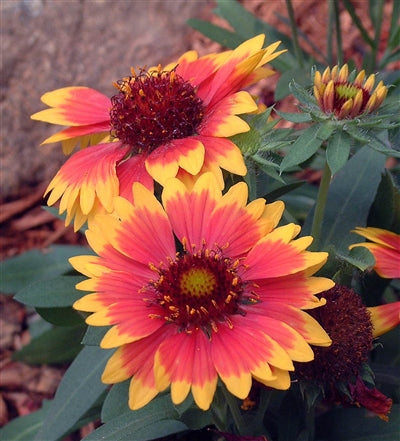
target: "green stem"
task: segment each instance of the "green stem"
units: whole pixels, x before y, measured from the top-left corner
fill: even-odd
[[[334,10],[335,24],[335,28],[337,51],[337,64],[342,67],[344,60],[342,38],[340,23],[340,13],[339,9],[338,0],[335,0],[333,6]]]
[[[232,395],[224,386],[223,389],[223,394],[232,416],[235,425],[239,435],[246,435],[247,426],[241,414],[240,409],[237,402],[237,398]]]
[[[371,64],[370,68],[370,72],[372,72],[376,69],[377,65],[377,58],[380,40],[381,34],[382,25],[383,17],[384,2],[381,0],[379,3],[378,16],[376,20],[376,24],[374,40],[374,44],[372,48]]]
[[[314,215],[311,232],[311,235],[314,239],[312,246],[313,251],[314,250],[318,249],[318,244],[319,246],[322,225],[327,198],[330,183],[331,179],[331,172],[326,161],[323,172],[319,189],[315,208]]]
[[[306,414],[306,423],[308,434],[308,441],[314,441],[315,435],[315,409],[313,405]]]
[[[328,22],[326,38],[327,38],[326,42],[327,46],[327,62],[328,66],[332,66],[333,64],[333,58],[332,39],[334,16],[335,10],[333,1],[329,1],[328,4]]]
[[[291,0],[285,0],[288,13],[290,22],[291,29],[294,48],[295,53],[299,66],[302,67],[304,66],[302,52],[299,44],[297,28],[295,19],[294,12]]]

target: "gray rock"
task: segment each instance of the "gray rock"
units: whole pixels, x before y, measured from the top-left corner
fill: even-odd
[[[57,126],[30,120],[30,115],[46,107],[40,101],[40,96],[47,91],[66,86],[83,85],[92,87],[110,96],[116,93],[111,82],[128,75],[131,67],[151,66],[159,63],[164,64],[174,59],[190,47],[190,36],[194,33],[186,23],[187,18],[199,17],[204,9],[210,6],[209,2],[197,0],[24,0],[2,0],[0,4],[1,22],[1,62],[0,103],[1,109],[0,200],[16,196],[21,188],[51,179],[65,159],[58,144],[39,146],[41,141],[57,131]]]

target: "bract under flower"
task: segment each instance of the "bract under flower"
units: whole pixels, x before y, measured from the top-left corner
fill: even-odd
[[[276,52],[279,41],[263,49],[264,35],[260,35],[243,43],[234,50],[200,57],[193,51],[185,53],[177,62],[162,69],[161,66],[137,72],[132,69],[131,75],[115,82],[118,92],[111,99],[92,89],[84,87],[69,87],[46,93],[41,99],[51,107],[32,115],[33,119],[51,123],[71,126],[45,140],[44,143],[63,142],[65,152],[70,152],[78,142],[85,148],[78,158],[74,154],[59,171],[48,187],[46,192],[51,194],[50,199],[53,204],[69,187],[78,188],[83,167],[76,167],[76,162],[85,159],[86,180],[89,187],[96,188],[95,193],[98,200],[118,195],[119,186],[130,189],[133,183],[139,181],[152,190],[153,179],[163,185],[168,178],[177,176],[180,170],[192,176],[208,171],[215,174],[222,189],[224,184],[221,168],[238,175],[245,175],[246,169],[240,150],[228,137],[249,130],[249,125],[238,116],[258,109],[251,95],[243,89],[261,78],[269,77],[274,72],[262,66],[283,52]],[[124,151],[125,155],[109,155],[103,158],[109,173],[108,181],[115,180],[119,185],[98,189],[95,184],[98,155],[93,151],[101,149],[101,144],[91,145],[99,141],[113,141],[108,148],[118,152]],[[92,213],[79,203],[79,192],[69,190],[63,207],[67,210],[67,220],[76,215],[75,228],[79,227]],[[119,174],[119,168],[124,165],[124,172]]]
[[[293,361],[305,362],[313,359],[312,345],[327,346],[332,342],[320,325],[303,310],[325,304],[314,295],[334,285],[330,279],[312,276],[326,261],[327,253],[305,251],[311,242],[311,237],[296,238],[301,229],[293,224],[277,227],[283,211],[283,202],[266,204],[262,198],[247,204],[248,190],[245,183],[236,184],[224,196],[213,173],[202,174],[190,190],[175,177],[166,182],[161,205],[151,192],[139,183],[133,185],[133,204],[120,197],[115,200],[116,215],[97,215],[86,233],[89,243],[98,256],[78,256],[71,259],[72,266],[89,278],[76,286],[80,290],[93,291],[73,304],[76,309],[92,313],[87,319],[88,324],[94,326],[112,326],[101,342],[103,348],[119,347],[107,364],[102,378],[105,383],[116,383],[130,378],[129,406],[134,410],[144,406],[161,391],[170,386],[172,401],[180,404],[191,390],[195,401],[201,409],[209,409],[219,377],[231,393],[242,399],[248,396],[253,378],[268,386],[286,390],[290,384],[289,371],[293,371]]]

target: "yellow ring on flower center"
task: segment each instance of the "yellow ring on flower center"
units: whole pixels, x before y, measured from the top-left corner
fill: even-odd
[[[210,295],[213,291],[217,285],[217,281],[215,275],[209,270],[205,268],[192,268],[182,274],[179,282],[179,286],[181,290],[182,294],[197,298]]]

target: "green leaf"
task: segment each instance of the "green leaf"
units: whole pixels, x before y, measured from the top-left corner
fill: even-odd
[[[13,258],[1,262],[0,267],[1,271],[0,286],[1,292],[13,294],[22,289],[31,283],[42,279],[53,278],[59,275],[64,274],[73,269],[68,261],[70,257],[83,254],[91,254],[92,252],[85,247],[65,245],[54,245],[45,250],[32,250]]]
[[[322,124],[314,124],[305,130],[290,147],[290,149],[282,161],[280,168],[281,172],[291,168],[304,162],[317,152],[323,141],[329,138],[334,129],[334,126],[328,123]]]
[[[107,385],[103,384],[100,379],[106,363],[113,351],[88,346],[83,348],[66,372],[58,388],[54,399],[47,413],[42,427],[34,441],[55,441],[69,432],[80,418],[88,411],[107,388]]]
[[[49,406],[49,401],[44,401],[42,408],[36,411],[26,415],[16,418],[0,429],[0,439],[7,441],[32,441],[43,423],[43,420]]]
[[[386,170],[379,185],[375,200],[369,214],[367,225],[373,226],[389,230],[400,234],[400,191],[394,183],[390,172]]]
[[[341,130],[334,133],[332,137],[328,140],[326,154],[328,165],[331,171],[332,175],[336,174],[346,163],[348,159],[350,152],[352,141],[351,137],[344,131]]]
[[[71,307],[64,307],[62,308],[36,308],[37,313],[48,322],[54,325],[61,326],[73,326],[81,324],[82,325],[84,324],[84,320],[82,316],[79,312],[75,310]]]
[[[303,87],[299,84],[295,83],[297,82],[293,80],[289,82],[289,87],[290,91],[293,95],[300,103],[304,105],[317,106],[315,99],[311,93],[310,93]]]
[[[310,88],[312,85],[312,81],[310,73],[311,70],[309,66],[303,68],[298,68],[287,70],[281,74],[277,83],[274,94],[275,101],[279,101],[291,94],[291,89],[290,85],[293,80],[296,84],[302,87]]]
[[[86,326],[79,325],[71,327],[54,327],[44,332],[37,337],[32,339],[31,342],[18,351],[13,354],[13,359],[31,364],[56,364],[71,361],[82,349],[80,342],[85,332]]]
[[[183,431],[189,428],[183,423],[176,420],[179,416],[171,401],[171,396],[168,394],[163,396],[158,396],[143,408],[135,411],[130,410],[110,420],[86,437],[85,436],[84,441],[97,441],[101,439],[103,441],[143,441],[152,440],[156,438]]]
[[[369,268],[373,267],[375,263],[375,259],[372,254],[367,248],[363,247],[358,247],[351,249],[348,255],[338,255],[339,258],[341,258],[362,271],[364,271]]]
[[[77,300],[83,296],[83,293],[75,289],[75,285],[86,278],[82,276],[60,276],[55,278],[47,280],[40,280],[25,287],[18,291],[14,298],[16,300],[26,305],[45,308],[56,307],[66,307],[71,306]]]
[[[312,120],[309,114],[305,113],[292,113],[282,112],[275,110],[275,111],[279,116],[288,121],[296,123],[307,123],[312,121]]]
[[[131,412],[128,406],[129,394],[130,379],[129,379],[120,383],[114,384],[108,393],[103,404],[101,415],[101,420],[104,424],[123,414]]]
[[[99,346],[101,341],[105,335],[107,331],[112,327],[110,326],[88,326],[88,327],[81,343],[90,346]]]
[[[320,249],[328,250],[332,244],[340,254],[349,255],[348,246],[356,242],[355,236],[351,231],[357,226],[365,226],[370,208],[374,200],[385,164],[385,156],[371,149],[364,147],[355,154],[335,176],[332,181],[329,190],[320,239]],[[302,230],[303,235],[309,234],[313,215],[312,209]]]
[[[239,45],[246,39],[237,34],[215,25],[209,22],[199,19],[189,19],[186,23],[194,29],[199,31],[212,40],[217,42],[223,46],[232,49],[236,48]]]
[[[317,439],[323,439],[327,441],[392,441],[400,439],[400,404],[393,404],[388,423],[382,420],[376,416],[372,418],[368,413],[368,411],[362,408],[338,408],[326,413],[318,419],[317,426]]]

